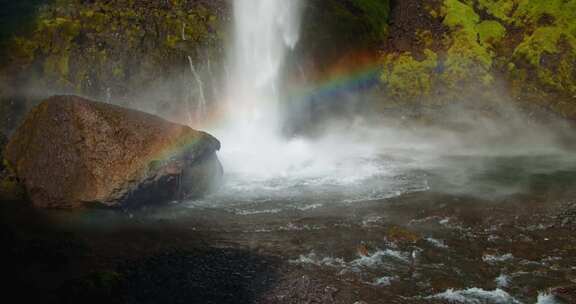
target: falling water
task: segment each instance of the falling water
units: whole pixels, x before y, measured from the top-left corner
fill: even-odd
[[[191,56],[187,56],[189,64],[190,69],[195,82],[196,82],[197,101],[196,112],[195,110],[196,116],[196,121],[201,121],[205,117],[206,111],[206,100],[204,92],[204,84],[192,60]]]
[[[225,70],[229,70],[226,102],[223,110],[224,122],[216,128],[208,130],[222,141],[223,147],[219,155],[228,176],[227,187],[220,194],[224,201],[240,201],[243,196],[248,202],[274,198],[302,200],[301,193],[314,193],[317,200],[324,191],[333,202],[336,197],[343,199],[389,196],[389,186],[380,180],[376,187],[365,181],[387,175],[387,169],[374,160],[376,156],[374,147],[366,144],[366,137],[353,137],[338,131],[338,137],[328,137],[312,142],[302,138],[284,138],[280,133],[283,118],[280,110],[282,73],[285,69],[287,55],[298,44],[300,28],[301,2],[296,0],[234,0],[234,40]],[[341,196],[342,191],[351,192]],[[215,197],[209,204],[215,204]],[[343,147],[342,142],[348,143]]]
[[[190,71],[194,80],[196,85],[194,90],[194,86],[190,86],[190,93],[188,103],[188,114],[189,124],[193,125],[194,122],[198,123],[202,121],[205,117],[206,113],[206,105],[207,107],[206,98],[204,92],[204,84],[202,79],[198,72],[190,55],[187,56]],[[182,23],[181,32],[181,38],[184,42],[187,40],[186,31],[186,23]],[[191,109],[190,98],[196,97],[197,102],[195,110]],[[195,121],[192,116],[193,111],[196,115],[195,114]]]
[[[299,39],[301,6],[299,0],[234,0],[234,39],[229,56],[227,94],[224,113],[225,117],[224,122],[217,130],[212,130],[225,144],[221,157],[228,172],[240,172],[252,175],[265,174],[276,175],[284,171],[289,162],[278,162],[282,158],[287,159],[289,154],[300,153],[301,145],[296,143],[287,148],[285,140],[279,134],[282,118],[279,110],[280,94],[279,83],[288,52],[295,47]]]
[[[278,112],[279,94],[278,82],[284,63],[287,52],[295,46],[299,39],[300,5],[298,0],[235,0],[234,5],[234,44],[233,51],[229,58],[232,69],[231,79],[228,85],[229,95],[228,106],[233,108],[228,119],[232,124],[245,128],[276,131],[280,123],[280,117]]]

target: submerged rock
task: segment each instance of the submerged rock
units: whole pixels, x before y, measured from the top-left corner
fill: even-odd
[[[220,142],[209,134],[170,122],[153,115],[104,103],[96,102],[73,96],[55,96],[43,102],[32,110],[10,140],[4,153],[8,164],[23,184],[29,198],[35,206],[51,208],[76,208],[93,204],[114,207],[131,207],[144,204],[165,202],[201,196],[217,187],[222,177],[222,167],[215,153],[220,147]]]

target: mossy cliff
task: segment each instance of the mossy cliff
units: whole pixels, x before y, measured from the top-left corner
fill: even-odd
[[[502,85],[521,106],[536,105],[543,106],[568,118],[576,118],[576,0],[434,0],[430,1],[396,1],[392,8],[390,34],[383,48],[382,63],[384,67],[381,78],[385,95],[384,104],[440,105],[462,101],[466,92],[474,91],[475,100],[496,98],[496,85]]]
[[[35,19],[28,32],[10,36],[0,72],[0,97],[3,101],[0,114],[6,116],[11,103],[32,103],[44,95],[55,93],[73,93],[105,100],[110,98],[133,105],[144,90],[163,82],[175,83],[174,79],[182,76],[182,69],[188,67],[188,56],[200,65],[210,59],[221,58],[224,20],[227,15],[225,1],[183,0],[153,1],[119,0],[115,1],[95,0],[57,0],[36,9]],[[184,100],[188,91],[181,86],[164,91],[171,91],[164,101]]]
[[[343,57],[364,53],[378,57],[381,70],[375,105],[381,109],[404,107],[415,109],[470,101],[499,99],[504,91],[521,106],[547,108],[568,118],[576,118],[576,0],[310,0],[305,2],[301,42],[291,62],[301,62],[304,68],[313,72],[328,70]],[[42,4],[40,9],[22,8],[26,16],[34,15],[33,21],[15,35],[0,33],[4,51],[0,61],[0,129],[10,130],[17,124],[19,115],[37,100],[53,93],[73,93],[101,100],[111,99],[136,108],[162,114],[173,111],[181,115],[182,103],[190,101],[195,82],[189,66],[188,55],[199,68],[205,79],[217,79],[221,71],[216,69],[224,58],[223,43],[226,24],[231,16],[228,0],[185,0],[147,1],[125,0],[62,0],[46,1],[36,0],[35,4]],[[206,94],[209,99],[219,87],[206,83]],[[295,75],[302,66],[288,63],[287,67]]]

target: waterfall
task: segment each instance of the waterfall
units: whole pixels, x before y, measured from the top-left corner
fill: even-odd
[[[279,96],[278,83],[287,53],[298,42],[300,26],[300,0],[234,0],[234,45],[229,56],[231,68],[231,75],[228,85],[228,106],[233,108],[228,119],[231,123],[245,127],[272,130],[277,130],[279,126],[281,117],[278,111]]]
[[[280,112],[281,86],[280,82],[288,54],[296,45],[299,39],[301,6],[300,0],[234,0],[233,31],[234,36],[228,57],[228,63],[225,68],[227,83],[224,101],[219,110],[221,122],[215,129],[209,130],[222,141],[223,145],[220,156],[229,175],[240,177],[245,181],[255,178],[267,178],[281,175],[289,171],[303,159],[302,155],[304,147],[300,141],[290,141],[282,137],[280,132],[283,117]]]
[[[234,0],[233,39],[228,56],[228,63],[223,69],[227,83],[224,99],[218,103],[216,124],[209,131],[223,143],[218,155],[225,169],[227,184],[226,190],[234,200],[239,196],[254,194],[261,198],[271,195],[290,196],[309,186],[316,195],[328,189],[340,188],[346,185],[357,184],[367,193],[384,193],[370,184],[362,184],[366,180],[381,175],[385,169],[374,160],[379,156],[379,150],[365,143],[366,139],[365,133],[357,136],[344,127],[320,138],[313,139],[302,137],[285,138],[281,132],[284,117],[280,105],[284,85],[281,81],[287,78],[284,74],[288,56],[299,41],[302,0]]]

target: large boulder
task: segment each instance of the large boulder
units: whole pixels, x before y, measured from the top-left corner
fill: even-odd
[[[53,96],[32,109],[10,140],[4,153],[8,164],[25,187],[27,195],[35,206],[51,208],[76,208],[94,204],[113,207],[132,207],[138,205],[186,199],[203,195],[218,186],[222,176],[222,168],[216,155],[220,142],[209,134],[170,122],[153,115],[104,103],[96,102],[73,96]]]

